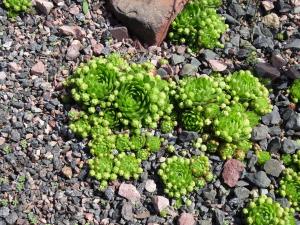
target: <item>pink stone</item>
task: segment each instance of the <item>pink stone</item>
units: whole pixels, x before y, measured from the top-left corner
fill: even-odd
[[[123,197],[133,202],[136,202],[140,200],[141,196],[139,192],[137,191],[136,187],[131,184],[122,183],[119,188],[118,194]]]
[[[15,72],[15,73],[21,70],[20,64],[19,66],[18,64],[14,62],[10,62],[8,65],[9,69],[11,72]]]
[[[215,71],[219,72],[223,71],[227,69],[227,65],[217,60],[208,60],[209,63],[213,71]]]
[[[155,196],[154,198],[153,196],[152,202],[154,206],[154,207],[158,213],[159,213],[165,209],[169,207],[169,199],[166,198],[162,196]]]
[[[230,159],[229,161],[228,159],[224,165],[222,175],[224,182],[230,187],[235,187],[244,169],[244,165],[241,161],[234,159]]]
[[[31,68],[31,74],[34,75],[42,75],[45,71],[45,64],[44,66],[43,62],[39,61]]]
[[[48,15],[54,6],[52,2],[44,0],[36,0],[36,6],[39,11],[46,15]]]
[[[99,56],[101,54],[104,47],[101,43],[97,44],[96,44],[92,46],[93,51],[94,55]]]
[[[79,52],[82,47],[82,45],[79,40],[74,40],[68,48],[67,51],[66,59],[70,60],[74,60],[79,57],[80,53],[81,52]]]
[[[68,36],[72,36],[80,40],[86,36],[86,34],[85,30],[78,26],[69,26],[66,25],[59,27],[59,30],[61,34]]]
[[[195,225],[196,223],[196,222],[193,215],[189,213],[182,213],[179,218],[178,221],[178,225]]]

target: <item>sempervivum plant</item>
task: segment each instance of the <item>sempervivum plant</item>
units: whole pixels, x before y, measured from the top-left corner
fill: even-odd
[[[290,91],[289,89],[292,98],[295,103],[298,103],[300,100],[300,79],[296,79],[290,88]]]
[[[169,100],[170,83],[151,73],[152,67],[149,63],[139,64],[129,64],[119,55],[113,54],[105,58],[101,57],[92,59],[87,63],[80,66],[70,78],[66,81],[66,85],[70,88],[73,99],[79,103],[84,105],[87,113],[94,114],[96,113],[107,121],[110,127],[115,128],[133,128],[138,129],[145,127],[156,128],[161,117],[167,118],[172,111],[173,107]]]
[[[279,203],[275,202],[269,197],[263,195],[253,201],[251,201],[248,207],[243,210],[243,211],[245,215],[247,224],[250,225],[271,225],[269,224],[276,225],[293,225],[297,224],[293,216],[294,212],[295,211],[291,208],[285,208],[281,207]]]
[[[27,12],[31,7],[32,3],[31,0],[3,0],[3,3],[6,8],[8,11],[8,16],[12,18],[16,17],[19,13],[23,12]]]
[[[181,44],[187,44],[193,51],[197,51],[202,47],[206,48],[223,47],[219,40],[222,34],[228,29],[228,25],[224,23],[224,18],[217,14],[215,7],[221,4],[219,0],[195,0],[189,2],[185,7],[183,11],[178,15],[171,25],[171,30],[169,34],[169,39],[173,42]]]
[[[287,198],[290,202],[293,208],[294,208],[298,211],[300,211],[300,175],[299,171],[298,173],[291,169],[287,169],[284,171],[284,175],[281,181],[280,182],[280,187],[279,192],[282,196]]]
[[[195,189],[204,186],[207,181],[211,181],[213,176],[210,170],[210,164],[207,157],[203,156],[195,157],[190,159],[182,157],[174,156],[167,159],[166,162],[162,163],[158,172],[164,184],[164,189],[165,193],[174,198],[179,198],[186,195],[191,192]]]

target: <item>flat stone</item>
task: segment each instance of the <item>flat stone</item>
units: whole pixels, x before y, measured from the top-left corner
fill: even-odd
[[[268,11],[272,10],[274,7],[274,5],[272,1],[262,1],[261,3],[265,10]]]
[[[18,216],[16,212],[11,212],[5,219],[7,223],[7,224],[11,225],[15,224],[16,220],[17,222]]]
[[[264,125],[261,125],[261,124],[253,128],[251,137],[253,141],[259,141],[267,138],[268,136],[268,127]]]
[[[193,215],[189,213],[184,213],[186,212],[182,213],[179,217],[178,221],[178,225],[195,225],[196,223],[196,222]]]
[[[283,47],[286,49],[291,49],[300,50],[300,39],[295,39],[291,41]]]
[[[274,137],[268,144],[267,149],[269,151],[272,153],[278,153],[278,152],[281,148],[281,142],[279,138],[278,137]]]
[[[119,26],[121,27],[115,27],[111,29],[110,28],[110,32],[113,38],[119,41],[123,41],[124,39],[128,39],[129,37],[127,28],[123,26]]]
[[[42,75],[45,71],[45,64],[44,66],[43,62],[39,61],[37,63],[32,66],[31,70],[31,74],[34,75]]]
[[[283,140],[281,151],[284,153],[288,154],[292,154],[295,153],[297,147],[295,141],[290,139],[287,139],[287,138]]]
[[[130,221],[133,220],[134,215],[133,214],[133,207],[131,203],[127,202],[125,202],[122,207],[121,213],[123,218],[126,220]]]
[[[171,63],[174,65],[176,65],[184,62],[185,58],[184,56],[176,54],[173,54],[171,58]]]
[[[104,48],[104,46],[100,43],[93,45],[92,48],[94,55],[99,56],[101,55],[102,51]]]
[[[273,159],[271,159],[267,161],[264,165],[264,169],[266,173],[275,177],[279,177],[279,176],[281,173],[283,169],[283,166],[281,162],[277,160]]]
[[[243,200],[248,198],[250,194],[250,190],[244,187],[238,187],[234,189],[234,191],[235,195],[238,199]]]
[[[131,184],[122,183],[119,188],[118,193],[121,196],[131,201],[132,202],[136,202],[140,200],[141,196],[136,187]]]
[[[8,216],[10,211],[11,210],[7,207],[4,207],[0,208],[0,217],[4,218]]]
[[[14,62],[10,62],[8,65],[8,67],[11,72],[15,72],[15,73],[20,71],[21,70],[21,66]]]
[[[299,79],[300,77],[300,68],[295,67],[297,66],[291,66],[293,67],[289,68],[289,70],[285,72],[285,75],[290,78],[294,80],[295,79]]]
[[[241,161],[234,159],[230,159],[225,162],[223,170],[222,175],[224,182],[230,187],[235,187],[244,169],[244,165]]]
[[[262,122],[266,125],[270,125],[270,124],[274,125],[278,125],[282,120],[278,109],[275,105],[274,108],[272,112],[267,114],[262,117]]]
[[[80,41],[78,40],[74,40],[68,48],[67,50],[66,59],[71,61],[74,60],[79,57],[81,48],[82,48],[82,45]]]
[[[64,25],[60,27],[59,28],[59,32],[64,35],[69,36],[71,36],[75,37],[75,38],[80,40],[86,36],[86,33],[84,29],[78,26],[72,26]]]
[[[280,69],[284,66],[286,66],[288,62],[279,54],[273,53],[271,59],[272,65],[278,69]]]
[[[159,213],[168,208],[169,206],[169,199],[168,199],[163,196],[156,196],[152,198],[152,202],[155,209],[158,213]]]
[[[225,219],[225,212],[221,210],[217,209],[215,209],[214,213],[216,224],[217,225],[224,225]]]
[[[180,75],[195,75],[197,73],[198,69],[199,68],[191,64],[185,64],[180,72]]]
[[[131,0],[129,5],[127,1],[121,0],[109,0],[113,12],[119,20],[127,27],[130,32],[136,36],[142,41],[150,45],[160,45],[166,36],[169,28],[170,24],[179,12],[181,11],[188,0]]]
[[[208,60],[209,63],[213,71],[219,72],[223,71],[227,69],[227,65],[217,60]]]
[[[45,0],[36,0],[36,6],[38,10],[42,13],[46,15],[48,15],[54,6],[53,3]]]
[[[256,63],[255,69],[256,73],[260,76],[273,79],[280,77],[280,72],[277,68],[272,66],[271,64],[265,63],[258,63],[257,65]]]
[[[6,78],[7,77],[5,72],[4,71],[0,71],[0,80],[5,80]]]
[[[271,181],[268,177],[264,171],[259,171],[256,173],[250,173],[246,175],[246,176],[250,182],[251,182],[255,185],[261,188],[265,188],[269,187],[270,183],[271,185]]]

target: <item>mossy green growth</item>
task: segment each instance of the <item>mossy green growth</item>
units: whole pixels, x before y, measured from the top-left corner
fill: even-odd
[[[8,12],[8,17],[12,18],[16,17],[19,13],[24,12],[28,12],[32,5],[32,4],[31,0],[3,0],[3,3]]]
[[[211,168],[208,158],[205,156],[201,156],[190,158],[192,159],[176,156],[167,159],[166,162],[162,163],[158,172],[164,184],[164,190],[167,195],[173,198],[177,199],[188,194],[194,190],[203,187],[207,182],[212,180],[213,176],[210,170]]]
[[[296,79],[293,83],[289,90],[292,98],[295,103],[298,103],[300,100],[300,79]]]
[[[135,154],[133,153],[128,155],[123,152],[116,157],[115,157],[114,161],[115,167],[114,165],[113,171],[117,174],[123,177],[127,180],[128,180],[131,178],[137,179],[139,176],[143,171],[143,170],[140,165],[141,163],[141,159],[136,158]]]
[[[292,206],[296,211],[300,211],[300,172],[296,172],[292,169],[286,169],[282,178],[280,181],[280,186],[279,191],[280,195],[287,198],[290,202]]]
[[[247,225],[271,225],[269,224],[276,225],[295,225],[296,223],[294,216],[294,212],[296,212],[291,208],[285,208],[281,207],[279,203],[273,201],[271,198],[264,195],[261,195],[260,197],[250,202],[247,208],[244,209],[243,212],[245,216]]]
[[[222,3],[218,0],[193,0],[188,3],[183,10],[176,18],[171,24],[171,28],[169,33],[169,37],[172,42],[179,44],[187,44],[191,50],[196,51],[203,47],[206,48],[223,47],[219,40],[222,34],[228,29],[228,25],[224,23],[225,19],[218,14],[215,7],[219,6]]]

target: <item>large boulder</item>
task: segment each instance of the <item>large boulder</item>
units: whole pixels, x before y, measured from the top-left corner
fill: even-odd
[[[123,24],[127,26],[129,31],[134,35],[138,37],[141,41],[149,45],[160,45],[166,36],[170,25],[173,20],[177,15],[181,11],[188,0],[130,0],[130,2],[122,0],[109,0],[112,10],[116,16]]]

